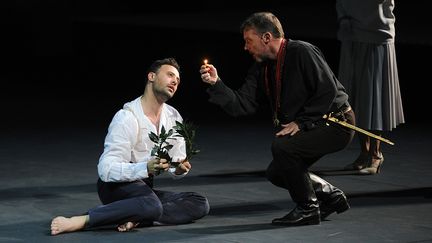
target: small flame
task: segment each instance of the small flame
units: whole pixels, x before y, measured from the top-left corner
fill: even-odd
[[[208,61],[207,59],[204,59],[204,65],[207,65]]]

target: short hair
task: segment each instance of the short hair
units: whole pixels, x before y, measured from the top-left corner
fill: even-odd
[[[164,65],[170,65],[174,67],[180,72],[180,67],[176,60],[174,58],[170,57],[171,58],[166,58],[154,61],[150,66],[147,71],[147,74],[151,72],[157,73],[161,66]]]
[[[240,31],[242,33],[246,30],[253,28],[254,29],[260,34],[264,34],[266,32],[270,32],[271,34],[277,38],[284,38],[284,33],[283,28],[279,20],[273,13],[269,12],[258,12],[251,15],[241,24]]]

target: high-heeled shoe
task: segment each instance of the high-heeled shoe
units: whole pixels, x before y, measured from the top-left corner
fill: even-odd
[[[368,175],[381,173],[380,172],[384,159],[384,155],[383,157],[382,153],[378,156],[371,157],[371,161],[369,166],[360,170],[359,173],[361,174]]]
[[[361,153],[354,162],[349,164],[344,167],[344,170],[360,170],[367,167],[369,163],[368,156],[367,154]]]

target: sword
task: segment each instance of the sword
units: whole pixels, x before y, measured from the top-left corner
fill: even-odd
[[[368,136],[376,139],[382,141],[391,145],[394,145],[394,143],[389,140],[382,137],[378,135],[372,133],[363,129],[350,124],[344,121],[342,121],[332,116],[332,113],[328,114],[330,115],[324,115],[323,118],[329,121],[339,124],[343,126],[351,129],[355,131],[359,132]]]

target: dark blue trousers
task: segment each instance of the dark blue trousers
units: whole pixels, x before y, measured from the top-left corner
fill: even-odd
[[[88,210],[89,218],[88,228],[117,224],[121,224],[127,222],[139,222],[146,225],[152,225],[155,220],[164,224],[180,224],[189,223],[206,216],[209,212],[209,205],[206,198],[194,192],[171,192],[154,190],[142,180],[131,182],[116,183],[112,182],[104,182],[99,179],[97,184],[99,197],[103,205]]]

